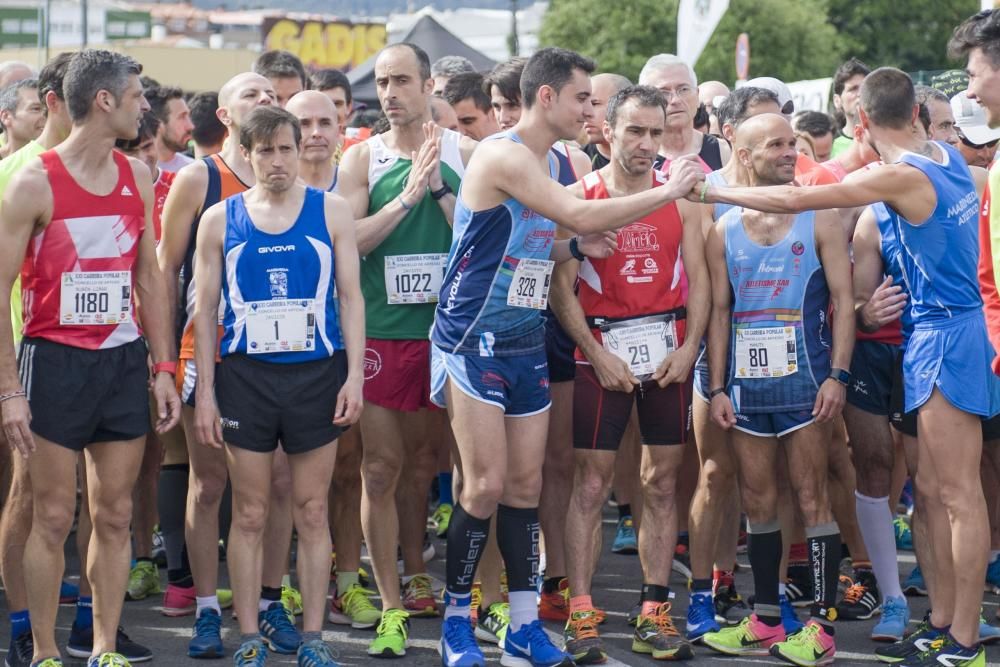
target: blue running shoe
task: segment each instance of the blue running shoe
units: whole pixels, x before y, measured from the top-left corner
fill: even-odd
[[[887,641],[894,642],[902,640],[909,623],[910,614],[907,602],[904,597],[898,597],[886,596],[882,603],[882,615],[880,620],[873,628],[870,636],[873,641]]]
[[[195,622],[192,639],[189,644],[188,653],[189,657],[197,659],[211,659],[223,657],[224,648],[221,636],[221,626],[222,620],[220,615],[215,609],[209,608],[203,610]]]
[[[638,553],[637,537],[634,527],[633,516],[627,515],[620,518],[617,525],[615,538],[612,547],[612,552],[618,554],[634,554]]]
[[[1000,587],[1000,558],[988,563],[986,574],[986,582],[993,590],[995,593]]]
[[[453,616],[444,620],[442,628],[442,636],[439,647],[443,667],[486,667],[486,660],[476,641],[471,620],[463,616]]]
[[[60,597],[59,601],[60,605],[74,604],[78,601],[79,595],[79,589],[78,585],[64,580],[61,582],[59,595]]]
[[[687,613],[687,620],[685,632],[686,638],[692,642],[699,641],[706,632],[718,632],[722,629],[715,617],[715,611],[712,593],[691,594],[691,596]]]
[[[299,647],[297,653],[297,663],[298,667],[339,667],[328,645],[320,639],[302,643]]]
[[[979,638],[981,644],[991,644],[1000,640],[1000,627],[989,625],[983,616],[980,617]]]
[[[284,606],[278,601],[271,604],[266,611],[259,612],[258,617],[259,630],[264,641],[274,652],[281,654],[295,654],[302,641],[301,635],[289,619]]]
[[[505,667],[573,667],[575,663],[570,655],[557,648],[551,641],[538,619],[528,624],[524,625],[515,633],[509,628],[502,645],[503,651],[500,662]]]
[[[919,565],[916,565],[904,582],[903,587],[903,592],[907,595],[927,596],[927,588]]]
[[[782,623],[786,636],[792,635],[802,629],[805,624],[799,619],[793,606],[786,595],[783,594],[779,596],[779,603],[781,614]]]
[[[242,644],[239,648],[234,656],[234,667],[264,667],[266,661],[268,650],[266,645],[262,639],[253,639]]]
[[[894,529],[896,546],[898,550],[902,550],[913,551],[913,546],[912,531],[906,519],[898,515],[893,521],[893,525]]]

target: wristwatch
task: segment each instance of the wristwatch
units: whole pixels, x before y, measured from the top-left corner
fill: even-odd
[[[452,189],[446,181],[441,188],[430,192],[431,197],[436,201],[439,200],[448,194],[453,193]]]
[[[725,394],[726,392],[725,388],[721,387],[713,389],[709,392],[709,400],[713,400],[716,395]]]
[[[581,262],[585,260],[586,256],[580,251],[579,246],[579,237],[575,236],[569,241],[568,247],[569,251],[574,258]]]
[[[833,379],[841,384],[845,386],[849,385],[851,378],[851,373],[847,370],[836,368],[832,368],[828,378]]]

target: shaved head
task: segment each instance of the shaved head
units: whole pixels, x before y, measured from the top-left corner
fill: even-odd
[[[591,77],[592,87],[595,88],[599,85],[608,87],[611,91],[611,95],[626,87],[632,85],[629,79],[620,75],[612,73],[601,73]]]
[[[336,118],[336,108],[330,97],[321,92],[313,90],[306,90],[300,92],[290,99],[286,106],[286,110],[294,115],[298,115],[298,111],[307,109],[311,110],[327,112],[331,115]]]
[[[233,77],[221,87],[218,94],[220,107],[226,107],[230,106],[235,98],[239,96],[240,91],[246,89],[249,85],[259,87],[266,89],[272,89],[270,82],[267,78],[259,74],[252,72],[244,72]]]
[[[768,137],[786,133],[794,136],[791,125],[785,117],[779,114],[771,113],[766,113],[750,117],[739,126],[734,137],[735,148],[745,148],[752,149]]]
[[[798,157],[795,134],[788,120],[782,114],[766,113],[751,117],[742,123],[736,131],[734,147],[736,156],[740,164],[750,172],[750,180],[753,185],[772,185],[787,184],[793,180]]]

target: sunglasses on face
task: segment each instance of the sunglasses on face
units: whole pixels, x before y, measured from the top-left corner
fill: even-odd
[[[975,150],[987,149],[987,148],[991,149],[996,147],[999,142],[1000,144],[1000,139],[996,139],[983,144],[977,144],[968,139],[961,131],[957,131],[957,134],[962,143],[968,147]]]

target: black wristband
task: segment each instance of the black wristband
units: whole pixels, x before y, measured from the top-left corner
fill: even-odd
[[[439,200],[448,194],[453,193],[453,191],[447,182],[444,182],[442,187],[440,189],[430,192],[431,197],[436,201]]]
[[[716,395],[725,394],[726,392],[725,388],[721,387],[709,391],[709,400],[713,400]]]
[[[569,250],[572,256],[576,259],[582,262],[586,259],[586,256],[580,251],[579,246],[579,237],[573,237],[569,243]]]

